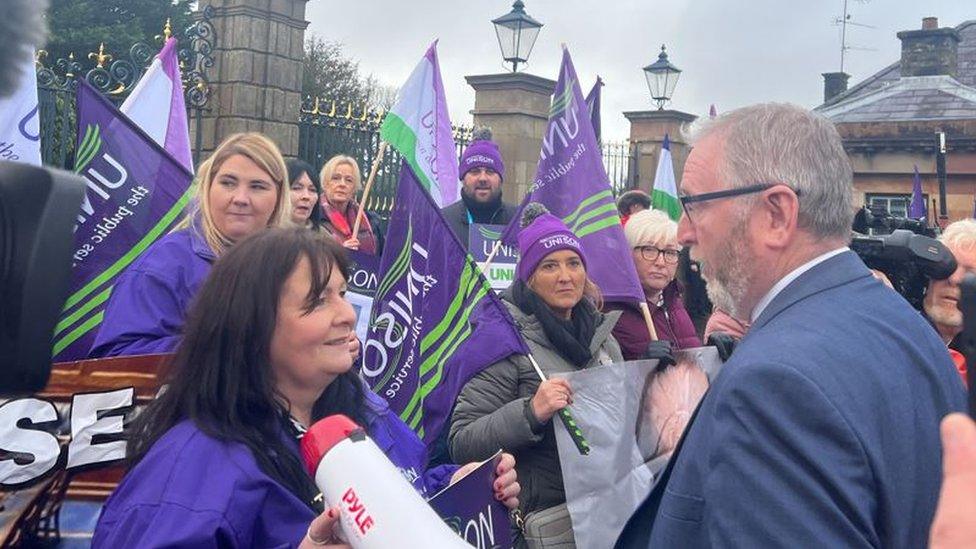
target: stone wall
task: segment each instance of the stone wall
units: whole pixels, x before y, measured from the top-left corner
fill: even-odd
[[[302,63],[304,32],[308,24],[304,19],[307,0],[201,0],[201,4],[211,4],[215,10],[213,21],[216,33],[215,64],[211,71],[211,99],[200,126],[203,159],[226,137],[237,132],[258,131],[266,134],[278,144],[285,156],[294,156],[298,151],[298,117],[301,103]],[[198,131],[195,121],[191,121],[191,133]]]
[[[505,176],[503,182],[503,195],[506,202],[519,203],[528,191],[536,174],[543,136],[546,129],[551,98],[556,82],[548,79],[525,73],[505,73],[501,74],[467,76],[466,80],[475,90],[475,105],[472,111],[474,127],[487,126],[491,128],[494,142],[498,143],[505,165]]]

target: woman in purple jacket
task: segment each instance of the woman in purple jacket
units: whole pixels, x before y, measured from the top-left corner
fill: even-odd
[[[115,282],[100,329],[89,353],[91,358],[173,352],[179,341],[185,316],[191,301],[211,268],[213,261],[236,242],[266,227],[278,226],[290,210],[287,195],[287,171],[278,147],[269,138],[257,133],[230,135],[198,169],[198,191],[190,213],[176,230],[157,241],[136,260]]]
[[[356,315],[344,297],[348,264],[339,244],[302,229],[273,229],[253,236],[230,250],[216,263],[187,318],[186,333],[170,366],[166,390],[137,418],[126,450],[133,466],[108,501],[98,522],[93,541],[94,547],[291,547],[328,541],[329,532],[321,528],[322,497],[300,461],[298,440],[307,426],[328,415],[342,413],[360,424],[421,494],[432,495],[468,469],[449,464],[427,469],[424,445],[379,397],[370,392],[351,368],[358,344],[349,342]],[[520,489],[515,479],[514,460],[507,454],[499,465],[495,496],[513,509]]]
[[[672,350],[702,346],[701,341],[683,304],[680,283],[675,279],[681,247],[677,242],[677,224],[660,210],[644,210],[632,215],[623,231],[632,250],[633,260],[649,307],[657,335],[659,340],[670,342]],[[651,340],[644,317],[636,305],[614,303],[607,306],[608,309],[624,311],[612,333],[621,346],[622,354],[626,360],[645,358]]]

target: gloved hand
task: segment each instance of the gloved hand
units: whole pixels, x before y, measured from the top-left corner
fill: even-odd
[[[671,342],[667,340],[659,340],[655,341],[650,341],[642,357],[644,359],[657,359],[659,362],[657,368],[661,369],[676,363],[673,353]]]
[[[716,348],[723,363],[729,359],[733,352],[738,340],[727,333],[723,332],[712,332],[709,336],[705,345],[717,347]]]

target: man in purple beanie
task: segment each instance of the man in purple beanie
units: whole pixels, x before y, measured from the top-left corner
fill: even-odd
[[[452,229],[467,250],[469,239],[469,227],[473,223],[507,225],[517,213],[517,207],[503,202],[501,185],[504,175],[504,164],[497,144],[491,140],[490,130],[484,129],[475,132],[474,139],[464,151],[459,164],[459,173],[462,183],[461,200],[442,209],[443,213]]]

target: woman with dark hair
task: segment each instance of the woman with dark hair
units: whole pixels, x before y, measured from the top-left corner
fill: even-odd
[[[320,183],[313,167],[302,159],[288,159],[286,163],[288,174],[291,204],[290,220],[295,226],[311,228],[312,230],[319,231],[322,223],[322,212],[318,204],[322,191]]]
[[[316,515],[322,512],[321,496],[299,459],[298,440],[307,426],[328,415],[342,413],[358,422],[422,495],[432,495],[470,469],[448,464],[427,470],[424,444],[352,371],[354,345],[349,340],[356,316],[344,296],[348,263],[338,244],[302,229],[277,229],[262,232],[232,248],[217,262],[188,315],[184,337],[165,375],[166,389],[137,418],[126,450],[133,466],[104,507],[92,544],[107,547],[183,546],[274,547],[321,543],[327,532]],[[505,455],[498,469],[495,496],[513,508],[520,488],[515,480],[513,457]]]
[[[513,355],[477,373],[462,389],[453,412],[449,441],[451,457],[463,461],[485,459],[499,448],[514,453],[518,462],[519,477],[526,487],[521,496],[521,511],[525,514],[525,536],[541,547],[574,547],[573,534],[569,518],[553,423],[555,414],[572,402],[572,389],[566,380],[552,377],[542,382],[529,358],[521,355]],[[517,279],[503,296],[503,300],[545,376],[623,361],[621,351],[610,332],[620,313],[601,314],[599,290],[587,276],[587,259],[578,237],[558,218],[547,212],[541,205],[534,203],[525,207],[518,239],[520,257],[517,267]]]

